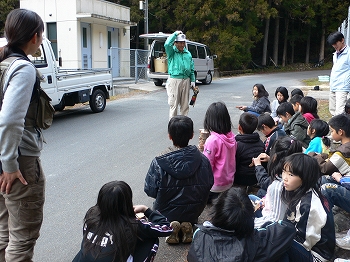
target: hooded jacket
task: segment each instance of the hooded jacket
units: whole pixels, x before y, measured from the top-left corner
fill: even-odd
[[[180,52],[174,44],[177,35],[178,34],[174,33],[168,37],[164,45],[166,51],[168,63],[168,72],[171,78],[182,79],[190,78],[190,82],[195,82],[194,64],[191,53],[185,47],[183,51],[184,52]]]
[[[236,169],[236,156],[237,144],[235,139],[235,135],[231,131],[225,135],[226,134],[219,134],[212,131],[210,135],[205,142],[203,154],[209,159],[213,171],[214,179],[214,184],[211,191],[217,193],[222,192],[228,189],[232,186]]]
[[[212,262],[216,261],[225,262],[248,262],[252,261],[257,262],[275,261],[290,248],[295,232],[294,226],[290,223],[281,221],[268,224],[265,224],[265,227],[258,229],[254,229],[253,234],[239,240],[235,235],[235,231],[225,230],[214,226],[209,222],[205,221],[203,225],[199,225],[194,235],[187,259],[188,262]]]
[[[197,223],[198,217],[202,212],[206,205],[210,190],[213,184],[213,173],[208,159],[200,152],[196,146],[191,145],[157,157],[152,160],[150,167],[146,176],[144,190],[147,195],[155,199],[153,209],[158,211],[168,218],[169,221],[173,221]]]
[[[302,143],[305,148],[307,148],[310,141],[310,139],[308,135],[307,134],[308,123],[306,119],[302,116],[300,112],[296,112],[288,121],[288,123],[285,123],[284,128],[286,134],[298,140]]]
[[[262,142],[258,133],[254,133],[252,134],[241,134],[236,136],[235,138],[237,142],[236,161],[236,171],[235,176],[234,183],[240,185],[251,186],[257,183],[257,180],[255,174],[255,166],[249,166],[252,162],[252,158],[258,156],[259,154],[264,152],[264,143]]]

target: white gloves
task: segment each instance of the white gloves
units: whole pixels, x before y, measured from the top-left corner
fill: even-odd
[[[195,87],[195,82],[191,82],[190,86],[193,90]]]
[[[182,34],[184,32],[177,30],[179,31],[175,31],[176,35]]]

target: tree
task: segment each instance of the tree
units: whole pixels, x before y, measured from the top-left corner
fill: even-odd
[[[3,37],[4,35],[4,27],[6,19],[7,16],[10,11],[16,8],[19,8],[20,2],[19,0],[0,0],[0,37]]]

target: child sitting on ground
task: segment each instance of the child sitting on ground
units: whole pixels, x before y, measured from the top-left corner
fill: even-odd
[[[208,198],[210,190],[214,182],[212,170],[209,160],[193,145],[188,145],[189,140],[193,138],[193,122],[188,116],[176,116],[170,119],[168,126],[168,131],[169,139],[173,141],[173,146],[169,148],[159,156],[153,159],[146,176],[144,190],[147,195],[155,199],[153,209],[159,211],[171,221],[171,225],[174,230],[172,234],[166,238],[166,243],[172,244],[176,244],[180,242],[179,233],[181,229],[183,243],[188,243],[192,241],[192,225],[197,223],[199,216],[205,208]]]
[[[236,161],[236,171],[234,179],[234,183],[238,185],[245,186],[254,186],[257,182],[254,167],[250,166],[253,157],[257,157],[259,154],[264,152],[264,144],[261,140],[259,134],[255,132],[257,126],[258,120],[256,116],[252,114],[246,113],[242,113],[239,120],[238,130],[239,134],[235,138],[237,142]]]
[[[308,96],[304,96],[300,101],[300,105],[299,110],[303,116],[307,121],[309,123],[314,119],[319,119],[319,117],[317,113],[317,100],[312,97]]]
[[[291,247],[287,252],[289,261],[328,261],[334,256],[335,242],[335,229],[332,211],[326,198],[320,193],[319,184],[320,170],[317,161],[308,155],[301,153],[297,153],[286,157],[283,164],[282,179],[283,189],[281,194],[283,202],[288,206],[285,217],[285,220],[289,221],[295,225],[296,231],[296,235]]]
[[[278,121],[278,117],[276,113],[276,111],[280,103],[287,102],[289,97],[287,88],[281,86],[276,89],[275,94],[276,100],[274,100],[271,104],[271,118],[272,116],[277,123]]]
[[[295,139],[299,140],[303,145],[306,149],[307,148],[310,141],[310,139],[308,135],[307,134],[308,123],[304,117],[303,117],[299,111],[295,112],[291,103],[287,102],[280,104],[276,111],[277,113],[284,123],[284,129],[285,133]]]
[[[330,144],[330,140],[327,136],[329,132],[329,128],[328,124],[324,121],[319,119],[315,119],[311,121],[307,130],[307,133],[311,140],[308,147],[303,153],[307,154],[311,152],[320,153],[328,153],[329,151]]]
[[[253,93],[254,100],[251,106],[239,106],[235,107],[246,112],[248,112],[257,116],[265,112],[267,112],[271,113],[270,102],[268,99],[269,94],[266,90],[264,86],[261,84],[255,84],[253,87],[252,93]]]
[[[220,193],[228,189],[233,185],[234,177],[236,170],[236,156],[237,144],[235,136],[231,130],[232,128],[232,122],[226,106],[223,102],[214,102],[207,109],[204,121],[204,129],[209,131],[210,135],[205,141],[203,154],[209,159],[213,171],[214,179],[214,184],[210,191],[208,202],[210,204],[212,200],[216,198]]]
[[[295,229],[291,223],[282,221],[266,223],[264,228],[258,230],[254,228],[254,210],[251,202],[246,193],[241,188],[232,188],[222,193],[215,202],[213,207],[210,221],[205,221],[202,225],[198,225],[198,228],[194,234],[194,238],[187,257],[187,262],[212,261],[245,261],[249,262],[278,261],[287,251],[292,243],[295,233]]]
[[[340,141],[341,145],[336,150],[332,150],[328,157],[326,154],[318,155],[313,154],[320,164],[322,173],[327,175],[321,177],[321,191],[327,198],[331,208],[335,205],[350,213],[350,167],[348,163],[350,163],[350,120],[347,114],[334,116],[330,119],[329,123],[331,131],[331,136],[333,140]],[[337,238],[336,241],[337,246],[350,251],[350,237],[348,235],[343,238]]]
[[[265,152],[268,156],[270,153],[271,148],[275,140],[279,137],[286,136],[286,135],[285,131],[280,128],[275,122],[273,118],[267,113],[264,114],[262,114],[258,117],[258,121],[257,130],[258,130],[264,134],[266,138],[264,142],[265,146]]]
[[[146,206],[142,205],[137,205],[133,206],[132,199],[132,192],[130,186],[123,181],[113,181],[103,185],[99,192],[96,205],[90,208],[85,215],[84,221],[83,240],[82,239],[81,249],[73,260],[73,262],[81,262],[94,261],[98,262],[109,261],[153,261],[157,251],[159,242],[158,237],[168,236],[172,233],[172,229],[166,218],[157,211],[153,211]],[[147,219],[137,217],[141,212]]]

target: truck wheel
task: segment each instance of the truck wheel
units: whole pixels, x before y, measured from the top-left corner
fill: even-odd
[[[161,79],[155,79],[154,82],[155,85],[158,86],[162,86],[163,84],[163,80]]]
[[[89,104],[92,111],[96,113],[102,112],[105,108],[106,104],[106,97],[105,93],[101,90],[99,89],[95,89],[97,90],[94,90],[90,98]]]
[[[211,83],[212,81],[212,73],[209,71],[206,76],[205,80],[201,81],[203,84],[207,85]]]

